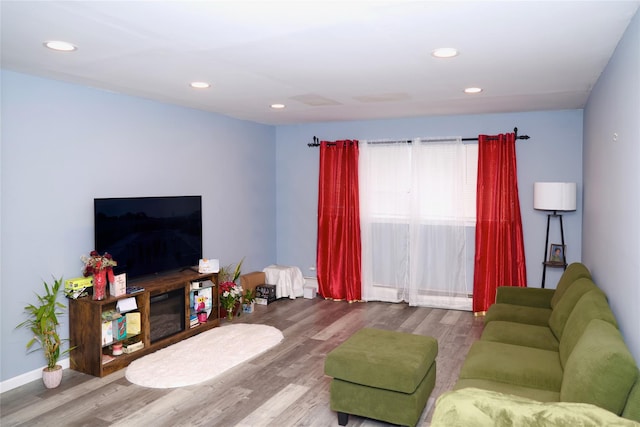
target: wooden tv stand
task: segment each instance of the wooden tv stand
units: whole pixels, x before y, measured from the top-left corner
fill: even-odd
[[[108,296],[105,300],[96,301],[90,296],[77,299],[69,299],[70,346],[75,347],[70,354],[70,368],[94,376],[102,377],[127,366],[134,360],[157,350],[215,327],[219,326],[218,273],[200,274],[191,270],[183,270],[141,279],[127,284],[145,289],[137,293],[116,297]],[[144,347],[131,353],[126,353],[116,356],[112,356],[112,344],[121,340],[115,340],[111,343],[103,344],[103,312],[116,309],[117,301],[132,297],[136,299],[137,310],[140,314],[140,334],[132,337],[126,337],[132,341],[140,341]],[[151,342],[150,313],[150,299],[155,296],[177,290],[182,290],[184,294],[184,329],[168,337]],[[190,303],[191,282],[204,282],[210,280],[214,285],[211,289],[212,299],[211,310],[206,322],[201,322],[195,326],[190,325],[191,310]]]

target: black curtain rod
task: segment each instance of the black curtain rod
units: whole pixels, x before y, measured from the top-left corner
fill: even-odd
[[[518,128],[514,127],[515,140],[527,140],[531,137],[527,135],[518,135]],[[320,146],[320,139],[315,136],[313,138],[313,142],[306,144],[310,147],[316,147]],[[393,143],[411,143],[411,140],[399,140],[395,141],[382,141],[380,142]],[[473,138],[462,138],[462,141],[478,141],[478,137]],[[335,143],[330,143],[327,145],[331,146],[335,145]]]

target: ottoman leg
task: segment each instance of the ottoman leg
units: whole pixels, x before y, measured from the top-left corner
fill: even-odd
[[[347,413],[339,412],[338,413],[338,422],[340,426],[346,426],[348,422],[349,415]]]

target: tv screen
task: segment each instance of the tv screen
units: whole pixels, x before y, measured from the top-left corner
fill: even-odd
[[[173,197],[94,198],[95,249],[101,254],[109,252],[118,264],[114,269],[115,274],[126,273],[127,279],[174,270],[196,266],[202,255],[202,209],[201,196],[181,196]]]

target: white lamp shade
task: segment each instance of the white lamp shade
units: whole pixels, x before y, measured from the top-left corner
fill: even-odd
[[[534,185],[534,209],[556,211],[572,211],[576,210],[576,183],[564,182],[536,182]]]

